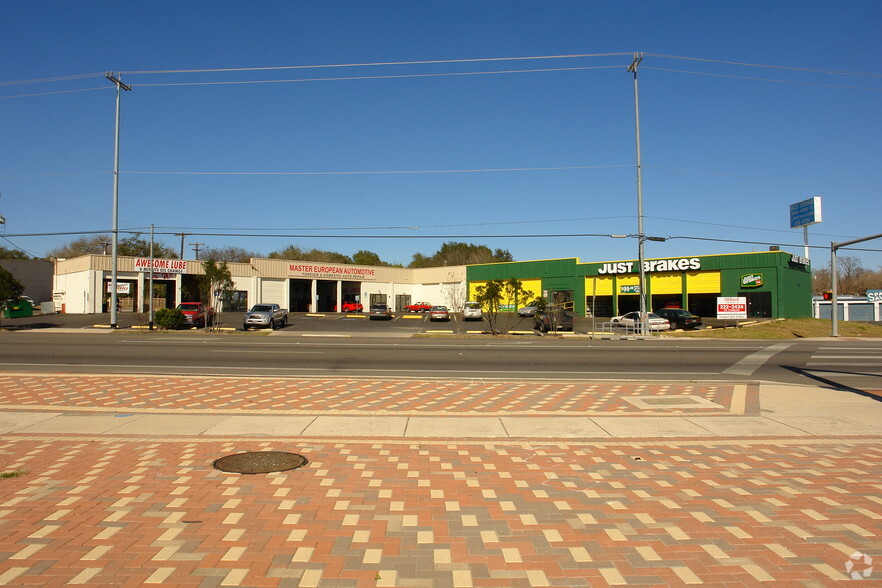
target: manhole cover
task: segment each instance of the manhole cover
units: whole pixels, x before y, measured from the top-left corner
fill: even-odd
[[[248,452],[230,455],[218,459],[213,462],[213,467],[224,472],[247,474],[267,473],[291,470],[307,465],[308,461],[304,456],[295,453],[275,451],[265,451],[263,452]]]

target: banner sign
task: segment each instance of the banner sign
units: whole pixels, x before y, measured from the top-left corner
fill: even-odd
[[[152,260],[152,266],[155,272],[181,274],[185,273],[187,266],[187,260],[179,260],[140,258],[135,258],[135,271],[142,272],[146,272],[150,271]]]
[[[747,301],[746,297],[717,297],[717,319],[747,319]]]
[[[817,196],[800,202],[790,205],[790,228],[796,228],[822,222],[821,217],[821,197]]]
[[[127,282],[121,282],[117,281],[117,294],[131,294],[131,283]],[[112,293],[112,282],[108,281],[106,284],[108,293]]]

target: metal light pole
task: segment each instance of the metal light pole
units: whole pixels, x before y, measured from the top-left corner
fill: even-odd
[[[637,72],[639,64],[643,59],[643,53],[634,53],[634,59],[626,70],[633,73],[634,85],[635,117],[636,145],[637,202],[638,230],[638,260],[639,282],[639,301],[641,317],[641,334],[648,334],[648,320],[645,287],[646,279],[644,265],[644,246],[645,238],[643,224],[642,179],[642,173],[640,141],[638,78]]]
[[[115,140],[114,151],[114,169],[112,225],[112,271],[110,308],[111,316],[111,328],[117,328],[117,306],[118,300],[117,287],[118,265],[118,195],[119,173],[119,147],[120,125],[120,100],[121,90],[131,91],[131,87],[120,81],[112,72],[108,72],[105,77],[116,86]]]
[[[154,226],[152,223],[151,226],[149,256],[150,257],[149,264],[149,287],[148,291],[149,299],[149,316],[148,320],[149,330],[153,331],[154,323],[154,308],[153,297],[154,275]]]

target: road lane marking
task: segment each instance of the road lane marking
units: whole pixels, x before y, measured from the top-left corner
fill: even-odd
[[[747,356],[728,368],[722,371],[723,374],[728,374],[748,376],[753,374],[756,370],[763,366],[769,359],[778,353],[785,350],[796,342],[788,342],[775,344]]]

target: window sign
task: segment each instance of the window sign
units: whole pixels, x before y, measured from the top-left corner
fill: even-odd
[[[620,288],[620,294],[640,294],[640,285],[621,285]]]

